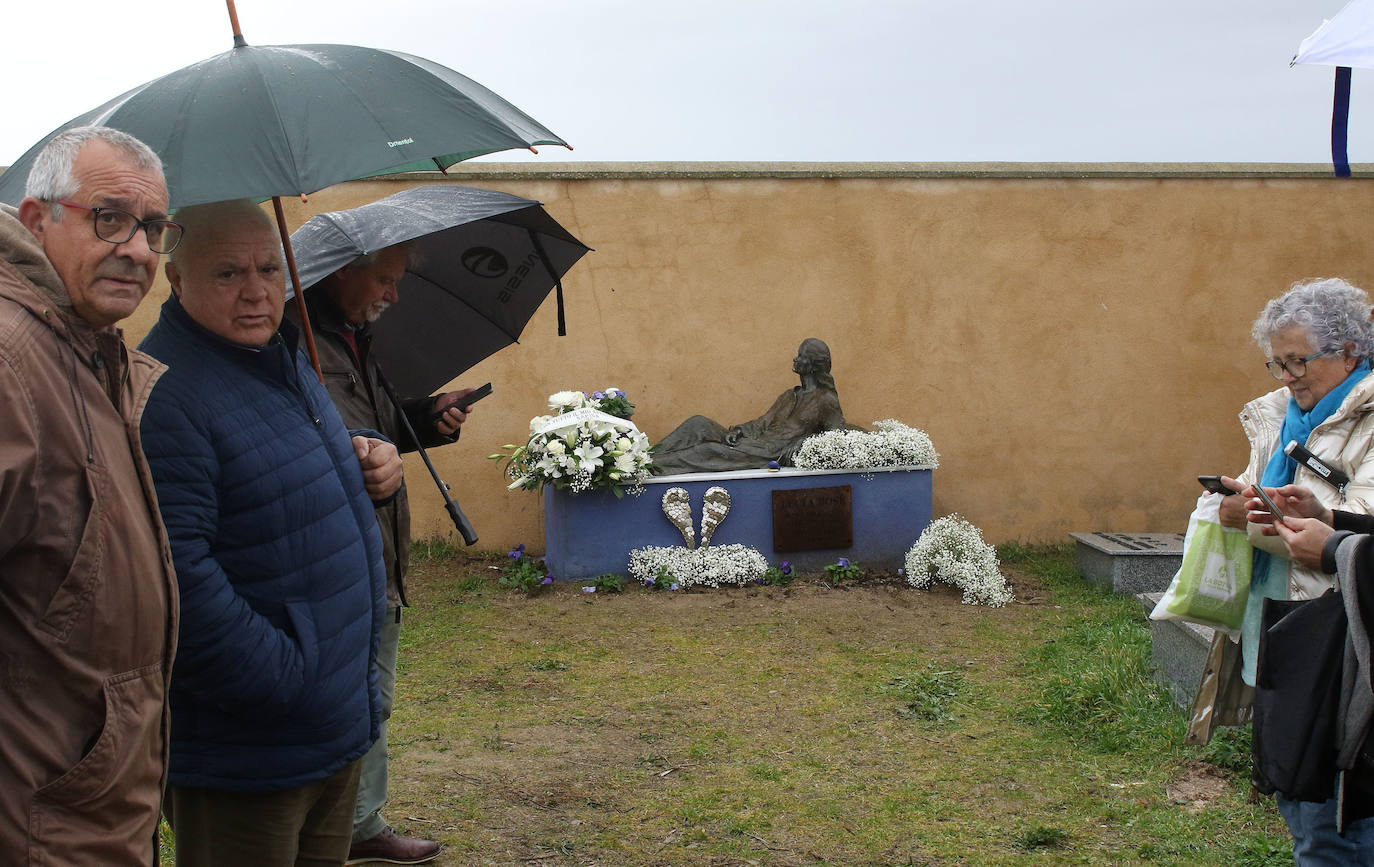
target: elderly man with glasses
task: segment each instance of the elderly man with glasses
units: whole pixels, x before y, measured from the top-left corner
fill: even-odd
[[[142,408],[164,366],[125,347],[116,323],[133,312],[151,286],[160,255],[176,247],[182,229],[167,219],[168,198],[159,158],[140,141],[113,129],[83,126],[56,136],[35,160],[19,209],[0,208],[0,476],[0,781],[0,864],[148,865],[156,862],[158,815],[168,756],[168,686],[177,630],[175,577],[138,431]]]

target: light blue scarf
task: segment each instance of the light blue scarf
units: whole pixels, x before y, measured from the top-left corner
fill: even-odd
[[[1291,396],[1275,450],[1264,470],[1260,482],[1264,487],[1281,487],[1293,482],[1297,464],[1282,451],[1289,443],[1295,441],[1305,446],[1313,431],[1336,412],[1350,392],[1371,370],[1369,360],[1362,360],[1343,381],[1329,392],[1309,412],[1303,412]],[[1284,599],[1288,598],[1288,568],[1272,568],[1272,555],[1256,547],[1253,556],[1250,592],[1242,625],[1242,676],[1245,684],[1254,685],[1262,602],[1264,598]]]

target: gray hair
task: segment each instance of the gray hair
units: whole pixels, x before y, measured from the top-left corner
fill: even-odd
[[[420,266],[422,259],[418,247],[414,239],[412,239],[362,254],[343,267],[347,269],[366,271],[376,266],[383,252],[394,247],[402,249],[406,255],[406,269],[413,269]]]
[[[169,262],[182,264],[206,243],[215,237],[217,231],[232,223],[239,222],[260,223],[276,233],[273,222],[257,204],[247,198],[194,205],[179,209],[175,213],[175,221],[183,226],[183,240],[169,256]]]
[[[110,127],[100,126],[81,126],[66,130],[53,137],[36,156],[27,176],[25,194],[38,200],[52,202],[75,195],[78,191],[78,184],[73,173],[74,163],[81,149],[92,141],[102,141],[116,149],[140,170],[156,172],[159,178],[163,178],[163,164],[157,154],[147,145],[132,135]],[[63,209],[60,205],[52,204],[49,215],[53,221],[61,221]]]
[[[1265,355],[1271,352],[1272,338],[1277,332],[1294,326],[1307,330],[1314,351],[1329,352],[1342,349],[1346,343],[1354,343],[1353,357],[1364,359],[1374,356],[1374,325],[1371,321],[1371,303],[1367,293],[1345,280],[1337,278],[1321,278],[1297,282],[1282,295],[1269,301],[1252,327],[1252,336]]]

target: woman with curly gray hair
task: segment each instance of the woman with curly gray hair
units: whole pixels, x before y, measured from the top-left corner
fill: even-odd
[[[1293,491],[1302,486],[1322,509],[1374,514],[1374,377],[1369,376],[1374,347],[1370,300],[1364,291],[1339,278],[1302,281],[1268,303],[1252,327],[1252,336],[1269,360],[1265,363],[1271,375],[1285,386],[1246,404],[1239,418],[1252,447],[1247,470],[1234,479],[1223,479],[1235,493],[1221,500],[1220,523],[1247,531],[1255,548],[1249,597],[1239,647],[1218,632],[1195,703],[1189,729],[1189,741],[1207,741],[1213,725],[1238,725],[1249,721],[1260,634],[1260,615],[1263,599],[1314,599],[1335,585],[1332,576],[1294,561],[1280,537],[1263,533],[1263,523],[1247,520],[1255,486]],[[1337,802],[1333,776],[1331,797],[1324,801],[1298,801],[1277,792],[1278,806],[1293,836],[1297,864],[1374,864],[1374,817],[1347,823],[1345,835],[1336,833]],[[1289,458],[1283,449],[1295,442],[1347,475],[1350,483],[1338,489],[1307,466]]]

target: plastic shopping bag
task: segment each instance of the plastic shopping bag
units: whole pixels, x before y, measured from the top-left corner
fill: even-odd
[[[1245,612],[1251,576],[1252,548],[1245,531],[1222,526],[1219,521],[1219,506],[1223,496],[1207,493],[1199,497],[1197,505],[1190,518],[1185,538],[1182,566],[1151,614],[1152,620],[1184,620],[1215,628],[1233,635],[1239,632]]]

